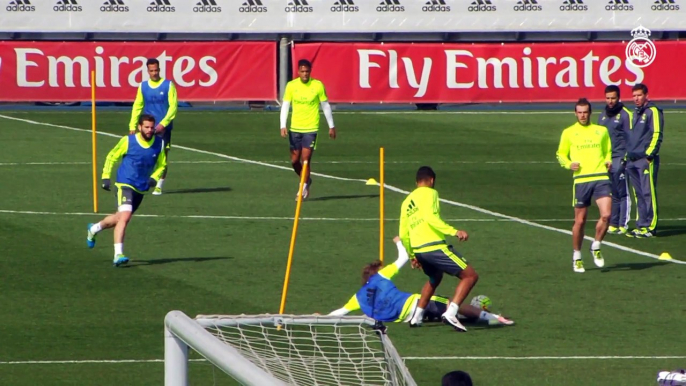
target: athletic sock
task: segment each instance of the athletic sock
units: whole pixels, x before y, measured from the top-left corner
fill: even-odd
[[[424,309],[420,307],[416,307],[415,313],[411,321],[412,325],[413,324],[421,323],[423,319]]]
[[[591,246],[591,250],[599,250],[601,247],[601,243],[600,241],[594,240]]]
[[[165,182],[164,178],[160,178],[157,183],[156,187],[160,189],[162,189],[163,188],[164,180]]]
[[[481,311],[479,318],[481,320],[485,321],[494,320],[498,320],[498,316],[494,314],[490,313],[486,311]]]
[[[94,223],[90,228],[90,232],[93,234],[96,234],[102,230],[102,228],[99,222],[98,223]]]
[[[576,250],[574,250],[573,255],[573,260],[580,260],[582,259],[581,252]]]
[[[458,305],[452,302],[451,302],[447,309],[445,313],[447,316],[451,316],[456,317],[457,313],[458,313],[459,307]]]
[[[118,255],[123,255],[123,243],[115,243],[114,245],[114,249],[115,257]]]

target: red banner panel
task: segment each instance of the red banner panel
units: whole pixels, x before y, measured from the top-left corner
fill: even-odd
[[[433,103],[497,102],[547,102],[574,101],[581,97],[597,100],[604,99],[604,87],[613,83],[621,88],[625,100],[630,99],[630,87],[637,83],[647,83],[651,99],[686,99],[686,72],[678,70],[679,60],[686,51],[686,42],[655,42],[657,58],[649,65],[640,69],[628,61],[625,52],[628,42],[586,43],[552,43],[454,44],[428,43],[424,44],[394,43],[317,43],[295,44],[293,50],[294,73],[298,59],[308,59],[313,62],[312,76],[324,82],[330,100],[334,102]]]
[[[148,78],[145,62],[149,58],[157,58],[160,62],[162,76],[174,81],[181,101],[276,100],[276,44],[271,42],[137,42],[133,43],[113,42],[13,42],[4,41],[0,44],[0,101],[85,101],[91,99],[90,71],[96,70],[96,101],[132,101],[136,94],[136,89],[142,80]]]

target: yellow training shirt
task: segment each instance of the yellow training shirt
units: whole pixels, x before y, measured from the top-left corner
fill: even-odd
[[[292,113],[290,130],[294,132],[308,133],[317,131],[319,128],[320,115],[319,108],[320,103],[328,100],[323,82],[310,78],[309,83],[304,83],[298,78],[288,82],[286,87],[283,100],[292,103]]]
[[[412,257],[415,252],[424,252],[439,248],[445,243],[445,235],[455,235],[458,230],[444,222],[440,217],[439,198],[436,190],[428,187],[419,187],[409,194],[403,202],[401,208],[399,234],[403,244]]]
[[[557,158],[563,168],[570,169],[573,162],[579,162],[580,168],[574,172],[574,184],[600,180],[608,180],[609,178],[606,162],[611,162],[612,151],[610,138],[607,129],[603,126],[592,124],[584,126],[577,122],[563,131],[557,152]]]

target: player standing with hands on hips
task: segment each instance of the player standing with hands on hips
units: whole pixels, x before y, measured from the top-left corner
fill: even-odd
[[[173,127],[173,120],[175,119],[178,107],[177,91],[173,82],[167,79],[161,78],[159,60],[152,58],[147,60],[146,65],[148,74],[150,79],[141,83],[138,89],[136,98],[133,105],[129,129],[130,134],[135,133],[138,120],[141,113],[150,115],[154,117],[157,124],[154,129],[156,135],[160,136],[164,141],[165,147],[164,151],[167,158],[171,144],[171,135]],[[167,173],[166,167],[162,176],[159,180],[152,194],[155,195],[161,195],[163,186]]]
[[[589,102],[586,98],[582,98],[575,104],[575,111],[577,122],[563,131],[557,151],[557,158],[562,167],[573,171],[574,187],[574,197],[573,201],[574,211],[573,242],[573,272],[581,273],[585,272],[580,250],[584,239],[584,229],[587,217],[588,208],[594,199],[599,209],[600,217],[596,225],[595,237],[590,249],[597,267],[604,267],[604,259],[600,250],[602,241],[608,229],[612,203],[611,190],[608,171],[612,164],[612,149],[610,137],[605,127],[590,123],[592,110]]]
[[[300,177],[304,161],[308,162],[302,194],[303,199],[308,198],[312,180],[310,176],[311,166],[311,159],[316,146],[320,120],[319,105],[321,106],[329,127],[329,135],[331,139],[336,139],[336,133],[332,112],[324,86],[322,82],[311,77],[312,64],[307,60],[298,61],[298,78],[288,82],[284,94],[280,117],[281,136],[289,139],[291,160],[292,166],[296,174]],[[292,103],[293,111],[290,129],[287,128],[288,114]],[[297,192],[296,200],[301,193]]]

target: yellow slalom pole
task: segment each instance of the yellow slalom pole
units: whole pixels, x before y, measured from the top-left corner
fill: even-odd
[[[384,196],[384,149],[382,146],[380,149],[380,178],[379,182],[380,190],[380,233],[379,246],[380,260],[383,264],[384,258]]]
[[[308,168],[308,161],[304,161],[301,173],[301,177],[299,187],[300,194],[298,196],[294,221],[289,251],[286,271],[282,293],[279,314],[284,314],[286,299],[291,268],[297,233],[299,221],[302,199],[302,192],[305,181],[305,175]]]
[[[96,94],[95,73],[94,69],[91,73],[91,92],[92,114],[92,168],[93,190],[93,207],[94,213],[98,213],[98,205],[97,160],[97,150],[96,127]]]

